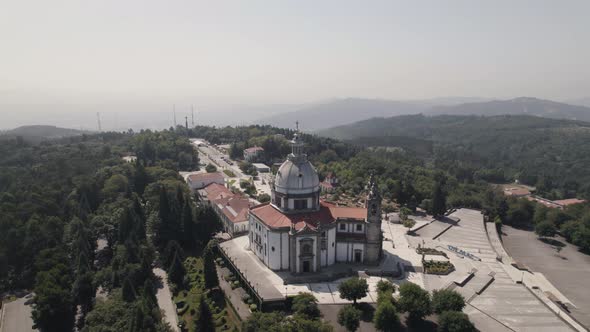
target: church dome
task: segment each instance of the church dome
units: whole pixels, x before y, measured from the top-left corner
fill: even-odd
[[[319,177],[313,165],[306,158],[290,158],[281,165],[277,172],[274,183],[276,191],[285,194],[310,194],[319,191]]]

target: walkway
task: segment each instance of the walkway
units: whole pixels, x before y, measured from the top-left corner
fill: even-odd
[[[0,315],[0,332],[32,332],[37,330],[32,328],[33,324],[34,324],[31,315],[32,309],[30,305],[25,304],[29,299],[23,297],[11,302],[3,304]]]
[[[159,268],[154,268],[153,271],[154,274],[161,279],[162,283],[158,288],[156,294],[157,301],[159,307],[163,313],[163,320],[168,323],[171,327],[173,331],[180,332],[178,325],[178,317],[177,317],[175,304],[173,302],[171,293],[168,284],[167,275],[165,271]]]
[[[236,311],[239,316],[241,320],[247,320],[251,313],[247,304],[243,302],[241,298],[234,289],[232,289],[230,285],[223,279],[223,275],[222,270],[219,266],[216,265],[217,272],[219,283],[220,288],[224,293],[226,297],[231,303],[231,304]]]

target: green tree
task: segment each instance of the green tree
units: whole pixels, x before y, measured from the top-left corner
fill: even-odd
[[[549,221],[542,221],[535,225],[535,232],[540,238],[552,237],[555,235],[556,231],[554,224]]]
[[[338,287],[340,293],[340,297],[347,300],[352,301],[355,305],[358,300],[367,296],[368,290],[368,285],[366,280],[356,277],[348,279],[341,283]]]
[[[407,228],[409,230],[406,232],[410,232],[410,229],[416,225],[416,221],[412,219],[407,219],[403,222],[403,226]]]
[[[48,332],[71,331],[74,326],[74,300],[71,294],[71,277],[67,268],[63,263],[59,263],[47,271],[42,271],[37,274],[35,285],[35,296],[33,302],[33,308],[32,315],[35,326],[39,330]]]
[[[435,216],[443,216],[446,211],[446,195],[443,189],[443,185],[442,180],[438,180],[435,185],[432,196],[432,209],[431,213]]]
[[[357,330],[360,325],[361,311],[353,306],[351,305],[347,305],[341,308],[338,313],[337,318],[338,323],[344,327],[349,331],[353,332]]]
[[[469,319],[465,313],[456,311],[447,311],[440,314],[438,321],[438,332],[473,332],[477,331],[475,327]]]
[[[212,247],[208,245],[204,252],[203,259],[203,270],[205,285],[206,289],[211,289],[219,286],[218,276],[217,273],[216,266],[214,262],[214,256]]]
[[[310,293],[300,293],[293,298],[292,306],[292,310],[297,313],[302,314],[310,318],[318,318],[320,315],[320,311],[318,307],[318,302],[316,298]]]
[[[391,282],[385,279],[381,280],[377,283],[377,292],[379,293],[388,291],[392,293],[395,293],[395,285]]]
[[[204,296],[201,296],[199,308],[199,314],[195,326],[195,331],[200,332],[215,332],[215,325],[213,320],[213,316],[210,310],[207,302],[205,301]]]
[[[384,301],[386,302],[379,303],[373,317],[373,323],[375,324],[375,328],[381,331],[387,332],[391,332],[396,331],[400,329],[400,323],[399,318],[395,309],[391,301]]]
[[[186,271],[186,270],[178,254],[178,252],[174,257],[170,266],[167,272],[168,272],[168,277],[170,281],[179,286],[183,285],[184,275],[185,277]]]
[[[217,171],[217,167],[214,165],[210,163],[208,164],[207,164],[205,169],[207,173],[212,173]]]
[[[398,303],[400,309],[409,313],[409,319],[412,321],[421,320],[432,312],[431,304],[431,300],[428,292],[417,285],[409,282],[408,282],[401,285],[399,289],[400,295]]]
[[[434,290],[432,297],[432,308],[435,313],[440,314],[445,311],[462,311],[465,306],[465,301],[462,295],[457,292],[453,290],[447,289],[443,289],[439,290]]]
[[[271,199],[270,195],[266,194],[267,193],[263,193],[257,196],[257,200],[261,203],[265,203],[270,201]]]

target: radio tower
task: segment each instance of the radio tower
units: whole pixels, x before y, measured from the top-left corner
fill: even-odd
[[[194,109],[192,104],[191,107],[191,123],[193,128],[195,126],[194,121]]]
[[[188,132],[188,118],[189,117],[185,116],[185,127]]]
[[[176,129],[177,124],[176,117],[175,108],[175,104],[173,104],[173,114],[174,128]]]
[[[97,118],[98,130],[100,132],[102,132],[101,123],[100,117],[100,113],[98,111],[96,114]]]

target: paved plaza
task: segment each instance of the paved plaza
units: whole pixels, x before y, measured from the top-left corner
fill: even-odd
[[[352,302],[339,298],[338,285],[347,278],[340,279],[329,282],[285,284],[285,280],[290,276],[290,272],[276,272],[269,269],[248,249],[248,236],[241,236],[220,244],[221,248],[240,271],[250,282],[257,292],[265,301],[280,300],[287,296],[296,295],[301,292],[310,292],[317,298],[320,304],[344,304]],[[393,249],[393,241],[384,241],[385,258],[378,269],[387,270],[397,269],[397,264],[418,266],[420,262],[420,256],[416,254],[414,250],[409,249],[407,241],[399,239],[404,237],[392,232],[388,224],[384,222],[383,231],[387,233],[386,237],[403,243],[400,249]],[[366,277],[369,287],[369,294],[360,302],[375,303],[377,299],[376,283],[383,278],[374,276]],[[398,284],[408,281],[411,281],[423,286],[422,273],[404,273],[404,277],[397,280],[387,279]],[[395,253],[404,252],[406,256],[411,257],[412,261],[403,260]],[[368,268],[375,269],[375,267],[356,266],[356,270],[362,271]]]
[[[537,239],[536,235],[531,231],[520,230],[505,226],[503,230],[503,237],[504,245],[512,257],[532,270],[536,273],[540,272],[563,293],[562,302],[566,303],[572,315],[586,327],[590,327],[590,256],[579,252],[575,246],[569,244],[563,239],[557,239],[565,245],[558,254],[554,247]],[[559,298],[558,294],[553,294]]]
[[[460,220],[457,224],[446,231],[435,240],[409,237],[414,247],[423,242],[428,247],[434,247],[447,253],[451,262],[456,266],[456,271],[446,276],[425,275],[425,287],[429,290],[450,286],[456,281],[462,279],[471,272],[475,272],[463,287],[457,286],[453,288],[464,296],[468,302],[465,311],[482,331],[569,331],[573,330],[526,287],[516,282],[519,275],[512,266],[496,261],[498,254],[488,239],[488,235],[484,226],[483,217],[479,211],[466,209],[460,209],[450,215]],[[451,252],[448,248],[448,244],[457,247],[482,260],[472,259]],[[440,224],[436,229],[441,229]],[[512,269],[509,274],[508,269]]]
[[[381,224],[385,239],[383,243],[384,258],[379,269],[392,269],[399,265],[405,266],[406,271],[400,279],[389,279],[398,284],[410,281],[430,291],[443,288],[453,288],[464,296],[467,302],[466,312],[481,331],[523,331],[548,332],[573,331],[572,326],[581,327],[568,316],[564,315],[548,297],[549,292],[562,301],[566,299],[543,275],[521,271],[512,266],[512,262],[494,229],[487,229],[480,211],[460,208],[448,217],[458,222],[430,221],[425,220],[415,235],[406,235],[407,230],[402,224],[387,222]],[[289,272],[274,272],[269,269],[249,250],[247,235],[219,244],[241,272],[251,282],[264,299],[280,299],[303,292],[311,292],[322,305],[344,304],[349,302],[340,298],[338,286],[345,278],[328,282],[285,284],[285,280],[291,276]],[[438,249],[445,252],[455,267],[455,271],[446,276],[426,275],[420,272],[421,258],[415,251],[418,246]],[[381,277],[367,277],[370,293],[361,302],[376,303],[376,285]],[[456,247],[462,254],[451,251],[449,245]],[[369,267],[357,266],[357,270],[362,271]],[[555,313],[560,311],[561,317]]]

